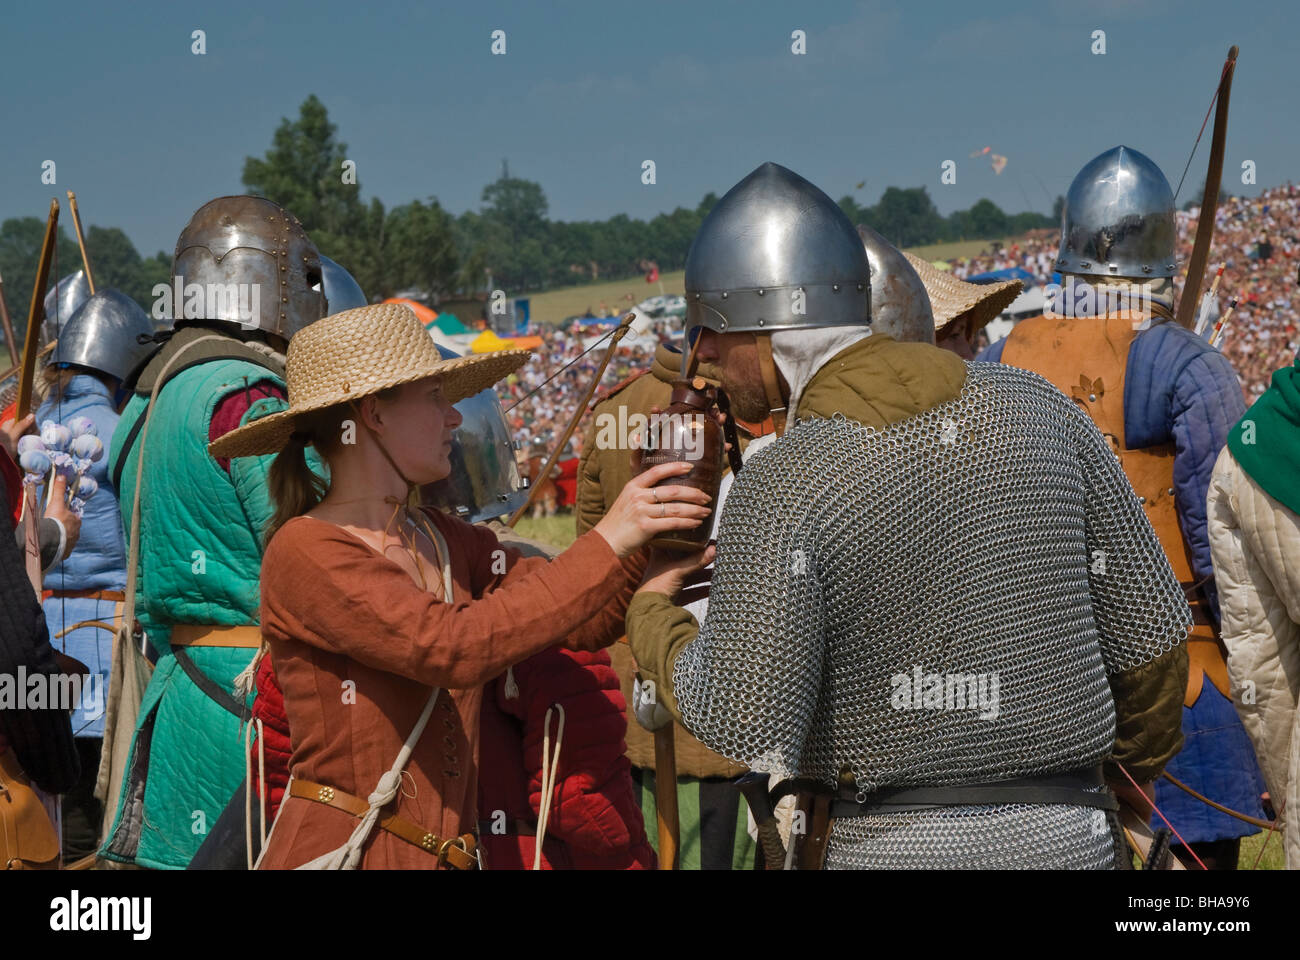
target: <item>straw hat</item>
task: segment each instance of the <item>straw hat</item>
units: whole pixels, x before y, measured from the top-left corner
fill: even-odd
[[[315,321],[295,334],[288,347],[286,373],[289,408],[232,431],[208,445],[213,457],[236,457],[277,453],[286,445],[300,415],[377,393],[387,388],[433,376],[443,376],[443,394],[453,404],[492,385],[525,363],[529,351],[509,350],[444,360],[430,336],[408,305],[383,303],[349,310]]]
[[[927,261],[910,253],[904,252],[905,257],[918,273],[930,297],[937,332],[956,320],[965,319],[969,325],[968,334],[972,336],[1000,314],[1021,292],[1023,284],[1019,279],[984,285],[968,283],[940,270]]]

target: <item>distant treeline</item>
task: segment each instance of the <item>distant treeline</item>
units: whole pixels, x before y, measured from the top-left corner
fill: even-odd
[[[924,187],[903,188],[889,187],[875,206],[859,207],[851,196],[842,197],[838,204],[855,224],[867,224],[898,247],[908,247],[962,240],[994,239],[1017,235],[1032,229],[1059,226],[1064,199],[1058,195],[1051,215],[1034,212],[1008,214],[989,199],[981,199],[968,209],[955,211],[945,217],[938,212]]]
[[[541,184],[503,174],[483,189],[481,210],[452,216],[432,197],[387,209],[377,197],[363,204],[356,170],[322,103],[313,94],[301,106],[297,120],[282,120],[263,158],[246,157],[241,177],[248,192],[274,199],[299,217],[321,250],[350,270],[371,299],[414,288],[437,297],[486,291],[490,273],[492,287],[512,294],[635,276],[655,265],[663,272],[682,268],[695,232],[718,198],[709,192],[693,210],[681,207],[646,221],[620,214],[603,221],[558,222],[547,218],[548,204]],[[987,198],[945,217],[939,214],[925,187],[888,188],[874,206],[861,207],[848,195],[839,204],[854,223],[865,223],[901,247],[963,239],[993,239],[1059,223],[1060,197],[1052,216],[1036,213],[1007,214]],[[153,285],[168,281],[171,256],[164,251],[143,259],[121,229],[91,226],[86,237],[97,286],[116,286],[150,310]],[[22,334],[44,224],[36,217],[8,219],[0,227],[0,273],[15,329]],[[76,243],[60,228],[57,277],[81,266]]]

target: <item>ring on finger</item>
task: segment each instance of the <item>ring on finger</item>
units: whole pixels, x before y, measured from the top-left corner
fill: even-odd
[[[654,497],[656,504],[661,502],[657,488],[652,488],[652,493]]]
[[[661,502],[660,505],[661,509],[660,516],[662,518],[666,516],[666,504]]]

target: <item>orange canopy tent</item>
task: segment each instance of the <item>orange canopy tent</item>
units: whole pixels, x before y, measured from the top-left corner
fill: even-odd
[[[426,328],[433,324],[438,315],[437,312],[426,306],[415,301],[405,298],[389,298],[383,301],[385,303],[396,303],[403,304],[411,308],[422,323]]]

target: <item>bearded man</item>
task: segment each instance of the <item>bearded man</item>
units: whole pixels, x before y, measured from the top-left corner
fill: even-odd
[[[643,677],[655,682],[660,701],[706,746],[752,769],[792,780],[800,792],[821,794],[821,812],[834,820],[827,839],[806,837],[804,864],[835,867],[1108,868],[1124,863],[1102,762],[1116,759],[1143,780],[1154,777],[1181,744],[1177,711],[1148,709],[1186,682],[1186,607],[1163,552],[1103,437],[1071,402],[1035,374],[963,360],[926,342],[903,342],[870,329],[872,276],[863,241],[829,196],[793,172],[769,162],[728,191],[701,226],[687,261],[688,340],[699,334],[699,359],[716,364],[737,418],[757,423],[771,414],[778,436],[753,442],[722,513],[709,609],[702,625],[671,601],[685,579],[714,556],[657,557],[628,611],[628,637]]]

